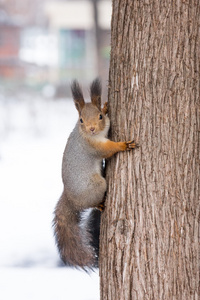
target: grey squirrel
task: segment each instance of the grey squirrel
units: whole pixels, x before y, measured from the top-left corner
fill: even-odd
[[[99,79],[95,79],[90,86],[91,103],[85,103],[82,91],[79,84],[76,80],[71,84],[71,89],[75,105],[79,114],[79,119],[67,142],[63,155],[62,170],[62,176],[64,188],[63,192],[56,206],[54,214],[54,230],[56,242],[60,253],[61,258],[66,265],[68,265],[85,269],[97,266],[98,241],[96,242],[91,238],[94,234],[98,235],[98,224],[94,230],[95,218],[100,220],[98,213],[94,209],[89,217],[90,221],[85,223],[85,226],[81,226],[81,214],[85,209],[92,208],[100,208],[106,191],[106,181],[102,174],[102,160],[111,156],[120,151],[130,150],[136,147],[135,141],[123,142],[115,142],[108,139],[107,136],[110,125],[110,121],[107,115],[107,101],[102,110],[101,105],[101,83]]]

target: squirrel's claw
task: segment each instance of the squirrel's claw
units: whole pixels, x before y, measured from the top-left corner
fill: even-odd
[[[129,150],[139,147],[139,144],[135,143],[135,141],[133,140],[131,141],[126,142],[127,148],[127,150]]]
[[[102,212],[104,211],[105,207],[104,202],[103,202],[99,204],[96,208]]]

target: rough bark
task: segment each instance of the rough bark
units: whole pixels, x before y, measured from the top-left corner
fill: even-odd
[[[200,91],[200,0],[151,1],[121,0],[113,0],[113,8],[111,38],[111,54],[109,84],[109,113],[111,121],[111,138],[117,141],[135,138],[141,147],[131,152],[119,153],[107,162],[107,177],[108,187],[105,212],[102,214],[100,258],[101,300],[160,299],[195,299],[199,299],[199,207],[200,203],[199,170],[200,143],[199,139],[200,125],[199,99]]]

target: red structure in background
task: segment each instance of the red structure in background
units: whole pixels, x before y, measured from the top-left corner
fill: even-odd
[[[8,17],[4,11],[0,11],[0,77],[3,78],[18,78],[24,74],[24,69],[22,64],[19,59],[20,39],[20,30],[21,30],[20,26],[13,21],[13,20]]]

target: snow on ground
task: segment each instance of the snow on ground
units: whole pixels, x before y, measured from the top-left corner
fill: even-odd
[[[60,300],[64,299],[71,300],[99,300],[99,282],[98,273],[87,274],[83,272],[57,266],[60,262],[54,240],[52,226],[51,228],[54,207],[62,191],[61,168],[62,155],[68,136],[75,124],[77,117],[76,109],[70,100],[54,100],[28,97],[23,94],[12,99],[0,97],[0,299],[7,300],[16,299],[25,300]]]
[[[66,268],[34,268],[28,269],[18,268],[6,269],[0,269],[0,276],[1,280],[0,285],[0,295],[1,299],[6,300],[16,299],[17,300],[87,300],[94,300],[99,299],[98,293],[98,277],[96,273],[91,276],[74,270],[70,270]]]

